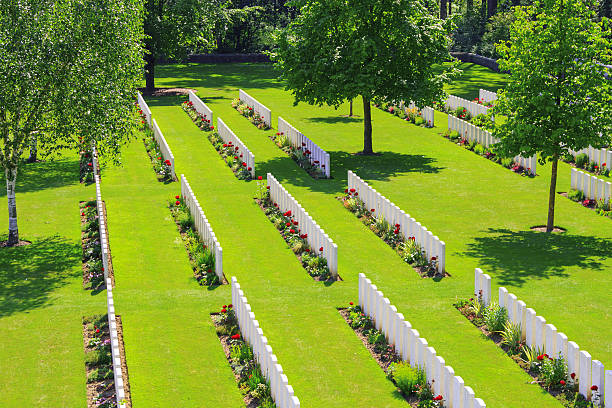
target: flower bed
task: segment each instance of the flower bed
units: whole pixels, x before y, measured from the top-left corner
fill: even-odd
[[[520,326],[509,321],[506,309],[493,302],[486,307],[480,290],[477,296],[467,299],[460,299],[454,305],[459,311],[509,356],[526,372],[533,377],[532,384],[537,384],[559,400],[567,408],[582,408],[598,406],[599,396],[597,386],[592,386],[593,396],[592,401],[587,401],[578,391],[578,380],[575,373],[568,373],[567,365],[561,355],[555,358],[548,355],[538,348],[527,346],[523,340]]]
[[[319,161],[313,161],[311,157],[311,153],[303,142],[301,147],[293,146],[287,136],[282,132],[278,132],[274,135],[270,136],[270,139],[283,151],[288,155],[314,179],[323,179],[327,178],[324,170],[319,165]],[[322,166],[325,167],[324,163]]]
[[[456,131],[448,129],[442,136],[459,146],[461,146],[477,154],[503,166],[522,176],[532,178],[536,176],[532,173],[529,167],[526,168],[515,162],[514,158],[502,158],[496,154],[494,152],[492,148],[488,148],[479,143],[474,140],[470,141],[463,137]]]
[[[211,317],[216,328],[216,332],[222,345],[227,359],[234,373],[235,378],[239,388],[244,397],[244,401],[247,408],[275,408],[276,406],[272,398],[270,386],[266,380],[260,366],[255,359],[253,349],[243,339],[232,304],[227,305],[223,305],[220,313],[212,313]]]
[[[247,164],[243,159],[243,153],[235,153],[240,149],[231,142],[225,143],[216,131],[208,135],[208,138],[223,159],[232,170],[238,179],[247,181],[252,180],[252,168],[247,166]]]
[[[413,267],[421,277],[426,277],[439,279],[450,275],[438,272],[438,264],[436,255],[428,259],[423,248],[416,242],[415,237],[410,237],[406,240],[401,232],[399,224],[391,225],[386,221],[382,215],[376,216],[375,209],[367,209],[364,203],[359,197],[354,188],[349,189],[345,189],[345,195],[340,198],[345,208],[353,213],[378,236],[392,248],[393,248],[402,259]]]
[[[606,203],[604,199],[595,200],[586,198],[584,193],[581,190],[572,189],[567,193],[561,193],[566,197],[575,202],[581,203],[582,206],[590,209],[594,211],[598,214],[602,216],[607,217],[612,219],[612,199]]]
[[[192,120],[201,130],[206,131],[213,131],[214,127],[210,119],[207,118],[206,115],[199,112],[195,109],[193,102],[189,101],[184,101],[181,106],[183,110],[187,113]]]
[[[171,212],[173,218],[178,228],[188,253],[191,265],[194,272],[194,276],[200,285],[212,287],[217,286],[221,284],[219,278],[215,272],[215,256],[210,249],[201,240],[195,228],[194,221],[187,206],[182,201],[179,195],[169,201],[168,206]]]
[[[432,124],[427,122],[422,116],[422,113],[418,109],[414,108],[404,107],[403,109],[399,107],[392,103],[383,103],[381,104],[375,104],[374,106],[379,109],[386,112],[398,117],[403,120],[415,124],[415,125],[425,127],[432,126]]]
[[[164,160],[158,143],[155,138],[154,133],[150,126],[148,126],[144,116],[142,116],[141,125],[142,125],[141,130],[144,134],[143,141],[152,164],[152,166],[157,176],[158,181],[163,182],[171,182],[173,179],[170,160]]]
[[[350,302],[348,308],[339,308],[339,312],[347,323],[354,331],[386,374],[388,379],[397,387],[399,392],[412,407],[443,407],[444,402],[441,395],[434,396],[431,385],[427,383],[425,371],[419,368],[413,368],[410,364],[403,362],[401,356],[396,353],[393,345],[388,344],[384,334],[375,328],[373,321],[361,311],[361,307]]]
[[[96,207],[96,201],[80,202],[82,257],[83,281],[83,287],[87,289],[97,291],[103,289],[104,283],[104,268],[102,258],[99,223]]]
[[[563,155],[563,161],[577,168],[590,173],[597,176],[601,176],[610,177],[610,171],[607,167],[607,163],[602,163],[600,167],[595,161],[591,161],[586,153],[582,153],[575,156],[571,154]]]
[[[264,130],[268,130],[272,128],[265,122],[263,116],[259,115],[250,107],[243,102],[239,98],[235,98],[231,103],[233,108],[237,110],[240,114],[248,119],[259,129]]]
[[[87,151],[80,151],[80,166],[79,164],[80,171],[80,182],[83,183],[89,184],[94,182],[94,175],[93,160],[91,152]]]
[[[99,316],[83,317],[83,333],[85,349],[85,359],[87,378],[87,393],[88,407],[105,408],[117,407],[114,383],[114,376],[112,368],[111,345],[107,315]]]
[[[334,280],[330,272],[326,259],[312,251],[307,241],[308,235],[302,233],[299,225],[291,211],[283,212],[278,208],[278,204],[272,202],[268,189],[263,181],[260,175],[257,182],[258,186],[258,192],[256,201],[264,213],[277,229],[289,247],[300,261],[302,265],[309,275],[318,281],[330,281]],[[320,247],[319,252],[323,252],[323,247]]]

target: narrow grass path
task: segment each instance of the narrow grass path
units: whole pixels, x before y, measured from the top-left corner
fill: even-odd
[[[17,186],[17,201],[21,239],[32,241],[31,245],[14,248],[0,248],[0,374],[0,407],[81,407],[86,402],[86,381],[82,327],[82,316],[105,313],[105,292],[94,295],[82,289],[79,201],[93,198],[95,193],[91,186],[85,187],[79,184],[79,164],[76,155],[69,155],[62,160],[25,165],[20,169]],[[8,228],[6,190],[0,191],[0,230],[4,241]],[[0,177],[0,185],[5,185],[4,177]]]
[[[218,309],[230,295],[227,286],[211,291],[199,286],[194,278],[185,248],[167,207],[168,198],[176,194],[178,183],[165,185],[157,182],[142,142],[138,139],[126,147],[122,155],[123,167],[104,170],[102,177],[102,193],[107,205],[110,244],[114,265],[116,286],[114,295],[117,313],[122,316],[124,338],[132,397],[133,407],[200,407],[207,406],[240,407],[244,404],[215,332],[209,313]]]
[[[549,236],[528,229],[545,221],[550,166],[539,166],[539,178],[525,179],[485,159],[454,145],[437,135],[446,127],[446,115],[437,114],[437,129],[429,130],[411,126],[381,111],[374,110],[375,149],[383,154],[377,157],[355,157],[347,153],[361,150],[362,129],[360,120],[340,117],[349,110],[343,105],[339,111],[302,105],[293,108],[291,96],[283,91],[269,65],[163,66],[160,85],[195,87],[217,117],[221,116],[255,154],[259,175],[271,170],[339,245],[340,274],[346,281],[325,289],[326,299],[312,298],[307,312],[291,318],[306,319],[302,325],[310,324],[309,315],[319,316],[317,326],[324,326],[325,311],[356,297],[356,273],[366,272],[469,385],[493,407],[538,406],[558,406],[557,402],[529,383],[530,378],[489,341],[484,339],[451,305],[457,296],[469,296],[473,289],[473,268],[479,266],[494,277],[494,287],[505,285],[602,362],[611,362],[610,326],[604,318],[612,303],[609,297],[612,235],[608,220],[558,196],[557,223],[569,230],[565,234]],[[213,149],[178,106],[178,99],[151,100],[154,113],[174,151],[180,171],[186,172],[216,230],[231,246],[238,245],[238,261],[227,255],[228,268],[237,263],[237,277],[257,275],[246,289],[262,295],[249,301],[266,304],[266,315],[258,316],[267,330],[275,330],[288,312],[271,307],[281,302],[302,306],[302,300],[291,298],[292,288],[280,292],[265,291],[278,288],[253,271],[276,263],[276,255],[269,256],[265,263],[253,263],[256,252],[268,252],[269,242],[259,229],[256,237],[249,234],[252,217],[242,201],[253,195],[254,187],[238,198],[229,169],[208,170],[210,160],[224,167]],[[347,169],[355,170],[371,184],[447,242],[447,266],[453,277],[438,283],[420,279],[383,244],[352,217],[334,198],[345,186]],[[230,107],[229,103],[241,87],[272,109],[275,124],[278,113],[332,154],[333,181],[314,181],[271,143],[266,133],[256,129]],[[300,360],[301,350],[291,345],[294,340],[282,337],[279,352]],[[560,165],[559,192],[569,187],[569,166]],[[314,382],[300,371],[293,381]],[[297,280],[291,280],[292,287],[307,291]],[[307,390],[308,398],[327,398]],[[238,224],[238,233],[230,234]],[[360,383],[356,378],[346,383]],[[354,112],[361,113],[357,103]],[[345,343],[348,338],[335,339]]]

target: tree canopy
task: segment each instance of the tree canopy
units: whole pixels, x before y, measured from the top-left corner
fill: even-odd
[[[216,20],[221,16],[222,0],[146,0],[144,7],[145,17],[144,24],[146,56],[146,89],[154,89],[155,67],[156,61],[161,57],[180,60],[186,58],[189,52],[214,48],[214,29]]]
[[[370,116],[370,102],[386,100],[411,100],[421,107],[443,98],[443,84],[450,80],[449,70],[441,65],[450,59],[449,50],[452,23],[432,16],[420,0],[296,0],[289,5],[300,8],[300,15],[277,37],[277,47],[271,55],[288,89],[294,94],[296,103],[302,101],[313,104],[337,106],[343,102],[361,96],[364,102],[364,154],[372,154],[372,134]]]
[[[589,0],[538,0],[533,6],[516,8],[515,19],[510,31],[510,41],[502,43],[498,46],[500,69],[509,71],[509,83],[500,95],[493,112],[508,116],[508,121],[496,128],[495,135],[502,140],[496,148],[505,158],[520,154],[526,157],[539,153],[541,161],[550,161],[553,165],[549,199],[548,230],[553,229],[557,166],[558,159],[571,150],[579,150],[588,146],[601,147],[610,144],[612,132],[612,81],[608,79],[612,72],[602,64],[609,64],[612,60],[612,46],[609,20],[596,21],[593,5]]]
[[[142,75],[142,9],[138,0],[108,0],[102,3],[90,0],[0,0],[0,164],[5,171],[9,206],[9,244],[17,243],[18,237],[15,186],[18,167],[32,134],[37,134],[39,147],[44,155],[58,154],[65,148],[80,148],[96,142],[101,155],[116,156],[125,140],[132,132],[134,124],[134,102],[135,88]]]

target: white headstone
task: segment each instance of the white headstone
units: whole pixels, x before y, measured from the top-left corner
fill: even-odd
[[[517,296],[512,293],[511,292],[508,296],[507,301],[507,307],[506,307],[508,315],[509,321],[513,322],[511,323],[516,323],[516,302],[518,301]]]
[[[592,367],[591,354],[583,350],[579,353],[579,392],[588,399],[591,394],[591,369]]]
[[[504,287],[499,287],[498,291],[499,295],[498,294],[499,300],[499,306],[502,307],[506,307],[507,309],[507,302],[508,290]]]
[[[436,394],[442,395],[444,392],[444,386],[445,372],[444,374],[445,360],[441,357],[437,355],[435,359],[434,370],[434,379],[433,386],[435,395]]]
[[[600,394],[600,399],[603,403],[605,391],[605,383],[604,385],[605,377],[605,372],[604,365],[600,361],[596,360],[592,360],[592,382],[591,380],[592,385],[596,385]]]
[[[453,385],[454,369],[449,366],[444,366],[444,391],[442,394],[444,398],[447,402],[448,406],[452,408],[452,404],[453,398],[452,399],[453,391]]]
[[[567,336],[563,333],[558,331],[556,341],[556,347],[555,356],[561,355],[567,362],[568,350],[568,340]]]
[[[605,404],[605,408],[612,408],[612,370],[609,370],[605,371],[605,388],[604,392]]]
[[[522,338],[524,341],[526,337],[526,305],[524,301],[520,300],[516,302],[516,323],[520,325],[521,328]]]
[[[471,387],[467,386],[465,386],[462,391],[463,399],[463,408],[472,408],[474,403],[475,398],[475,394]]]
[[[546,353],[550,355],[550,357],[557,358],[558,356],[554,354],[557,350],[556,344],[557,334],[557,330],[555,326],[551,324],[546,324],[546,332],[545,336],[546,344],[546,348],[545,346]]]
[[[464,380],[459,376],[453,376],[453,387],[452,404],[451,404],[453,408],[463,408],[463,398],[462,391],[464,387]]]
[[[526,344],[530,347],[535,345],[535,322],[536,314],[535,310],[531,308],[527,308],[525,311],[525,317],[526,325],[525,323],[526,340]]]
[[[574,341],[569,341],[568,344],[567,360],[568,368],[568,375],[571,375],[573,373],[579,378],[580,373],[579,358],[580,350],[578,345]]]
[[[545,330],[546,320],[541,316],[536,316],[535,321],[535,344],[536,348],[545,349]]]

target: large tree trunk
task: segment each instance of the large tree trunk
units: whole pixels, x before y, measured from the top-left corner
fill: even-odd
[[[448,4],[448,16],[451,16],[452,14],[452,0],[447,0]]]
[[[497,0],[487,0],[487,18],[489,18],[495,14],[497,10]]]
[[[17,211],[16,206],[15,189],[17,174],[17,168],[12,169],[5,169],[6,182],[7,188],[8,209],[9,217],[9,226],[8,245],[10,246],[18,244],[19,240],[19,237],[17,221]]]
[[[442,19],[446,19],[447,17],[447,0],[440,0],[440,18]]]
[[[364,108],[364,144],[363,155],[373,155],[372,140],[372,133],[371,112],[371,108],[370,101],[366,96],[362,96]]]
[[[550,187],[549,194],[548,214],[547,227],[547,232],[552,232],[554,228],[554,220],[555,206],[556,192],[557,176],[558,162],[558,158],[554,157],[552,164],[552,170]]]
[[[145,61],[146,63],[145,68],[146,90],[153,92],[155,88],[155,65],[156,59],[153,54],[149,52],[145,57]]]
[[[349,117],[353,117],[353,101],[351,98],[349,108]]]
[[[37,160],[37,133],[33,133],[31,136],[30,151],[30,155],[28,159],[29,164],[30,163],[35,163]]]

